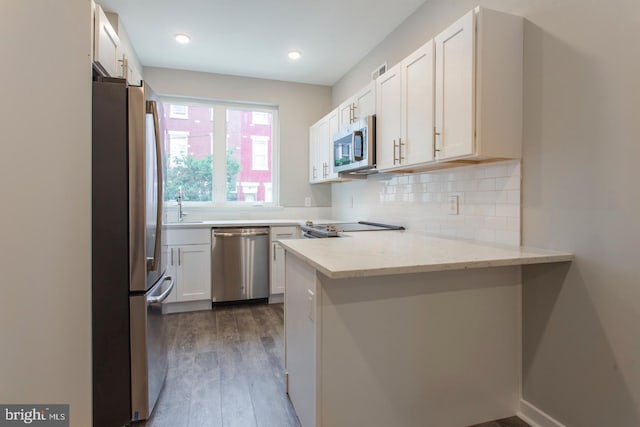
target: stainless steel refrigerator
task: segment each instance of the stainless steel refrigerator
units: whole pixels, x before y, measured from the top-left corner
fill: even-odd
[[[96,76],[93,83],[92,180],[92,250],[93,426],[126,426],[132,421],[147,419],[151,413],[163,386],[167,370],[167,352],[165,323],[160,304],[172,291],[173,279],[165,275],[165,262],[162,258],[163,230],[162,225],[163,203],[163,145],[159,121],[159,105],[148,86],[128,86],[124,80]]]

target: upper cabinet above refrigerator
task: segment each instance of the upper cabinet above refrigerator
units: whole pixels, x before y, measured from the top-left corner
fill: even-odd
[[[140,85],[142,78],[139,68],[139,62],[135,53],[129,42],[128,36],[117,15],[112,13],[106,13],[101,6],[92,2],[93,18],[93,59],[94,67],[102,76],[122,78],[126,79],[130,85]]]

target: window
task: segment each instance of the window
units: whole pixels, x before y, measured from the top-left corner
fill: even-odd
[[[175,119],[188,119],[188,106],[184,105],[170,104],[170,115],[169,113],[170,118]]]
[[[267,171],[269,169],[268,164],[268,150],[269,136],[251,136],[252,142],[252,170],[263,170]]]
[[[168,132],[169,142],[168,158],[168,162],[171,167],[175,167],[178,162],[187,155],[188,140],[189,132],[187,131],[177,131],[173,130]]]
[[[184,104],[167,102],[164,106],[165,115],[166,173],[165,201],[176,200],[178,187],[182,187],[185,202],[204,202],[214,206],[234,206],[244,203],[271,205],[278,204],[277,171],[273,156],[277,149],[277,109],[236,104],[230,105],[211,103],[192,103]],[[189,115],[189,121],[173,116],[174,106],[184,106]],[[254,126],[258,121],[261,126]]]
[[[252,119],[251,124],[254,125],[269,125],[270,123],[270,118],[271,118],[269,113],[264,111],[253,111],[251,115]]]

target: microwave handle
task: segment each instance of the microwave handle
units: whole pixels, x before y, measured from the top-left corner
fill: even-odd
[[[363,131],[357,130],[352,133],[352,137],[353,153],[354,161],[359,161],[363,160],[365,156],[364,149],[364,138]],[[356,144],[360,144],[359,150],[356,150]],[[357,152],[361,153],[359,157],[356,154]]]

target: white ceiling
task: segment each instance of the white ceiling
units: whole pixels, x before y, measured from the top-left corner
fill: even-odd
[[[142,65],[327,85],[333,85],[426,0],[102,0],[97,0],[106,11],[117,13],[128,34]],[[188,45],[180,45],[173,40],[176,33],[188,33],[193,41]],[[287,58],[287,52],[292,49],[302,51],[302,58],[295,62]]]

